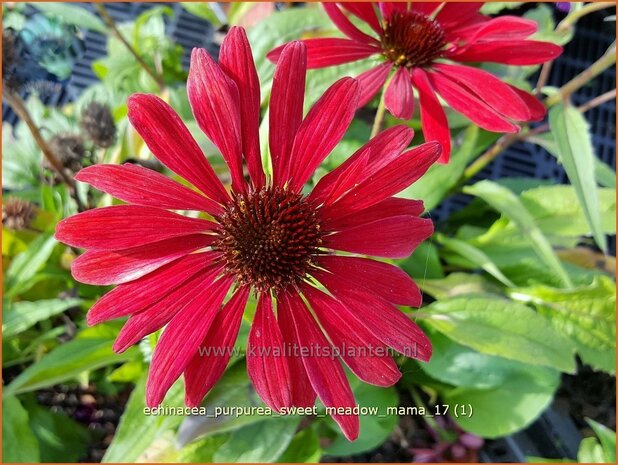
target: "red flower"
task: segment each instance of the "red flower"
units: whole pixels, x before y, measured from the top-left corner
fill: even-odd
[[[398,119],[411,119],[414,108],[413,88],[416,89],[420,105],[420,114],[425,140],[438,140],[444,149],[438,162],[447,163],[450,155],[450,135],[446,117],[437,95],[441,96],[447,104],[479,126],[489,131],[505,133],[517,132],[519,128],[514,122],[536,121],[543,118],[546,108],[529,93],[503,82],[493,75],[481,69],[455,64],[451,62],[489,62],[513,65],[534,65],[555,59],[563,49],[555,44],[526,39],[537,31],[537,22],[513,16],[490,18],[478,12],[483,3],[416,3],[369,3],[323,3],[325,10],[335,24],[348,38],[318,38],[302,40],[307,47],[308,68],[319,68],[351,62],[377,55],[384,61],[358,76],[362,91],[358,106],[365,106],[388,81],[391,70],[395,71],[386,89],[384,97],[386,108]],[[366,23],[377,37],[366,34],[354,25],[342,9]],[[271,51],[267,56],[274,62],[283,50],[283,45]]]
[[[356,80],[345,77],[331,86],[303,119],[306,60],[305,45],[295,41],[282,50],[275,73],[270,102],[269,139],[273,176],[269,179],[262,168],[258,130],[260,106],[259,85],[250,47],[243,29],[233,27],[222,44],[219,65],[202,49],[193,50],[187,93],[198,125],[221,152],[230,169],[232,188],[228,194],[179,116],[157,96],[137,94],[129,99],[129,119],[155,156],[171,170],[195,186],[200,193],[155,172],[135,165],[95,165],[82,170],[76,178],[129,203],[87,211],[60,222],[55,237],[71,246],[89,249],[73,262],[72,275],[83,283],[118,286],[99,300],[88,313],[89,325],[130,315],[113,348],[119,353],[167,324],[155,349],[147,385],[147,405],[158,406],[175,380],[184,373],[187,405],[197,406],[221,376],[228,363],[251,290],[259,300],[248,339],[247,370],[257,392],[269,407],[313,406],[317,394],[327,407],[354,407],[354,398],[342,366],[332,355],[339,348],[343,361],[363,382],[389,387],[401,377],[397,366],[385,350],[386,346],[425,361],[432,355],[429,339],[395,305],[420,306],[421,294],[412,280],[396,266],[358,256],[405,257],[434,230],[429,220],[420,218],[423,202],[391,197],[418,179],[441,153],[437,142],[406,151],[413,134],[403,125],[384,131],[351,156],[343,165],[323,177],[308,196],[302,193],[303,186],[343,136],[353,118],[360,92]],[[358,416],[332,414],[348,438],[355,439],[359,428]],[[169,210],[189,210],[206,213],[211,220],[184,216]],[[245,159],[250,181],[242,173]],[[222,348],[207,353],[203,348]],[[319,281],[327,292],[315,287]]]

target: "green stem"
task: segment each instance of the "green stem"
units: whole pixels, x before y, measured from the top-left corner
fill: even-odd
[[[616,63],[616,44],[614,42],[605,53],[605,54],[584,71],[572,79],[561,87],[556,94],[549,96],[545,101],[546,106],[550,107],[564,100],[573,93],[588,83],[597,76]]]
[[[374,138],[381,130],[384,120],[386,112],[385,101],[384,96],[386,91],[383,91],[380,99],[374,120],[371,132],[370,139]]]
[[[578,20],[587,15],[593,12],[608,8],[615,6],[615,3],[611,2],[591,2],[582,7],[582,8],[572,12],[561,21],[556,28],[556,31],[559,32],[566,30],[573,26]]]

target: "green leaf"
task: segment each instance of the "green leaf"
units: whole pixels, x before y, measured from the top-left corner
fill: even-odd
[[[439,235],[437,240],[448,249],[452,250],[471,262],[475,265],[481,268],[506,286],[509,287],[515,287],[515,285],[505,276],[491,259],[491,258],[477,248],[463,241]]]
[[[615,354],[616,344],[616,290],[614,282],[608,277],[601,276],[596,278],[591,285],[579,287],[568,290],[558,289],[542,285],[525,288],[514,289],[510,291],[511,298],[535,305],[541,315],[545,315],[556,330],[572,339],[578,348],[584,346],[595,351],[610,352]]]
[[[433,354],[429,363],[422,363],[418,365],[433,378],[445,383],[460,387],[478,389],[489,389],[498,388],[511,378],[526,370],[535,368],[530,365],[500,357],[484,354],[457,343],[445,336],[437,332],[431,332],[430,337],[433,348]]]
[[[377,409],[377,414],[360,415],[360,430],[359,437],[353,442],[348,441],[336,426],[332,426],[337,433],[337,438],[324,450],[325,455],[344,456],[356,454],[372,450],[388,439],[397,423],[398,417],[387,413],[388,407],[397,407],[399,403],[398,397],[394,388],[381,388],[363,383],[354,378],[351,382],[357,404],[364,407]],[[331,418],[329,424],[334,424]]]
[[[70,308],[80,305],[82,301],[81,299],[48,299],[31,302],[27,301],[21,301],[9,304],[7,308],[3,307],[2,332],[4,337],[10,337],[28,329],[40,321],[45,320]]]
[[[77,26],[101,33],[105,35],[109,33],[109,28],[99,18],[83,7],[66,3],[53,2],[47,3],[33,2],[29,4],[44,13],[51,14],[59,17],[64,23]]]
[[[322,450],[320,446],[320,438],[313,428],[307,428],[298,432],[294,437],[283,454],[278,458],[277,462],[282,463],[319,463],[322,454]]]
[[[439,279],[445,277],[436,246],[429,240],[420,244],[409,258],[403,261],[400,266],[412,277],[419,280],[432,279]]]
[[[30,426],[40,445],[40,461],[47,463],[74,463],[85,457],[90,437],[88,430],[83,426],[65,415],[51,411],[33,402],[27,407],[30,419]]]
[[[181,2],[181,6],[188,11],[188,12],[209,22],[216,27],[221,26],[226,20],[225,15],[218,4],[207,2]]]
[[[551,369],[536,366],[527,366],[507,378],[500,386],[490,389],[479,389],[457,388],[443,392],[442,395],[446,403],[450,405],[450,413],[458,424],[466,431],[487,438],[494,438],[508,435],[516,432],[524,428],[531,423],[550,405],[560,381],[560,373]],[[454,412],[461,412],[462,405],[470,416],[465,416]]]
[[[10,297],[25,291],[29,288],[30,281],[41,267],[47,262],[53,251],[57,243],[51,234],[42,234],[29,245],[27,250],[21,253],[13,259],[6,272],[4,279],[5,296]]]
[[[540,258],[555,272],[568,287],[572,287],[572,282],[553,250],[551,245],[535,223],[533,218],[523,205],[516,195],[508,189],[490,181],[484,180],[473,185],[464,187],[464,192],[473,195],[480,197],[495,209],[501,212],[513,222],[521,232],[523,236],[527,238]]]
[[[39,446],[37,440],[30,427],[28,413],[23,407],[18,399],[13,396],[7,395],[5,389],[2,401],[2,461],[5,463],[20,463],[18,462],[33,463],[40,462]]]
[[[583,439],[580,444],[578,452],[577,457],[579,463],[603,463],[607,462],[604,455],[602,446],[600,444],[597,438],[592,437],[588,437]],[[613,461],[608,463],[614,463]]]
[[[575,364],[573,356],[573,348],[570,342],[555,331],[546,319],[527,306],[509,300],[487,295],[458,297],[434,302],[423,309],[426,323],[458,343],[471,347],[485,354],[494,355],[526,363],[551,367],[570,373],[575,373]]]
[[[482,276],[473,274],[454,272],[442,279],[429,279],[417,283],[424,292],[430,294],[437,300],[439,300],[460,295],[490,293],[496,294],[500,292],[500,288],[489,281]]]
[[[36,390],[75,378],[84,372],[91,371],[104,366],[123,362],[135,356],[136,350],[132,348],[121,354],[114,353],[112,349],[113,339],[81,338],[76,338],[57,347],[38,361],[31,365],[9,384],[5,389],[6,395],[15,394]]]
[[[603,425],[587,418],[586,421],[594,431],[600,441],[603,451],[605,462],[610,463],[616,463],[616,433],[610,429]]]
[[[103,462],[136,462],[159,437],[176,426],[184,417],[177,415],[153,414],[145,415],[145,393],[146,375],[136,385],[130,396],[112,441],[106,451]],[[181,407],[183,403],[183,386],[182,382],[176,382],[169,391],[165,399],[165,408]]]
[[[274,420],[262,421],[245,426],[232,432],[227,441],[218,448],[213,457],[213,462],[218,463],[262,463],[275,461],[285,451],[293,437],[300,421],[300,417],[282,417]]]
[[[459,147],[454,149],[448,164],[435,164],[417,181],[397,196],[407,198],[422,199],[426,210],[431,211],[445,198],[458,183],[468,163],[476,157],[498,138],[498,134],[482,131],[476,126],[469,126],[463,134],[463,141]]]
[[[575,189],[596,242],[606,254],[607,250],[606,238],[602,231],[599,210],[599,202],[595,174],[595,156],[589,126],[582,114],[572,106],[565,107],[560,103],[549,110],[549,124],[560,154],[560,159],[571,182]]]

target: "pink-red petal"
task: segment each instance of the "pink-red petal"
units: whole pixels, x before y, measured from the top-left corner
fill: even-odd
[[[379,34],[382,30],[382,28],[377,14],[373,2],[342,2],[341,6],[368,24],[373,30]]]
[[[353,227],[324,237],[323,245],[330,248],[349,252],[391,258],[407,258],[419,244],[433,233],[433,225],[431,220],[409,216],[396,216]]]
[[[504,133],[515,133],[519,131],[519,127],[511,122],[504,116],[499,113],[488,105],[479,97],[466,87],[459,84],[445,75],[437,73],[428,73],[429,78],[433,87],[453,109],[459,112],[465,116],[478,126],[489,131]]]
[[[224,73],[234,81],[238,89],[240,102],[241,129],[242,147],[250,176],[254,184],[258,189],[262,187],[265,181],[265,176],[262,168],[259,135],[260,103],[260,85],[250,45],[245,32],[241,27],[233,26],[226,35],[222,43],[219,55],[219,63]]]
[[[199,210],[218,215],[224,211],[220,205],[209,198],[205,197],[160,173],[131,163],[121,165],[105,164],[92,165],[83,169],[76,174],[75,180],[87,183],[99,190],[107,193],[116,198],[134,205],[156,207],[165,209],[182,210]]]
[[[436,19],[443,27],[450,28],[462,24],[474,18],[484,2],[444,2],[436,15]]]
[[[323,231],[331,231],[340,230],[361,225],[363,224],[390,217],[407,215],[412,216],[418,216],[424,212],[424,206],[422,201],[392,197],[384,200],[368,208],[350,214],[336,215],[321,218],[321,223]]]
[[[232,186],[236,192],[246,192],[246,184],[243,177],[242,162],[242,145],[240,95],[236,83],[224,73],[217,63],[210,57],[206,50],[194,48],[191,55],[191,62],[189,75],[187,83],[187,93],[192,110],[199,127],[220,151],[229,168],[232,179]]]
[[[204,338],[198,350],[187,366],[184,373],[185,385],[185,403],[190,407],[198,407],[202,400],[222,376],[231,357],[233,349],[242,321],[242,317],[249,295],[249,287],[239,288],[216,316],[207,334]]]
[[[202,219],[191,218],[158,208],[129,205],[119,205],[88,210],[60,221],[56,227],[55,236],[57,240],[74,247],[107,250],[115,250],[136,247],[168,239],[211,231],[216,224]]]
[[[201,289],[198,295],[175,315],[164,331],[156,346],[151,364],[146,387],[146,404],[151,407],[159,405],[169,389],[182,373],[198,349],[200,344],[207,333],[232,283],[232,278],[224,277],[207,287]]]
[[[290,175],[290,189],[299,191],[324,159],[339,142],[347,130],[358,107],[359,86],[356,80],[346,77],[334,83],[313,106],[303,121],[295,137],[290,158],[288,162]]]
[[[289,313],[288,317],[294,322],[294,329],[295,343],[301,354],[302,360],[311,384],[324,405],[333,408],[352,409],[355,405],[354,397],[345,373],[339,361],[331,357],[323,356],[324,352],[332,354],[332,347],[323,334],[321,330],[297,293],[283,293],[280,298],[285,303],[279,307],[280,311]],[[332,417],[339,425],[347,439],[351,441],[355,440],[359,432],[359,420],[358,415],[333,413]]]
[[[176,112],[166,103],[157,96],[141,94],[135,94],[128,98],[128,117],[132,125],[140,135],[157,159],[171,170],[191,183],[212,199],[223,204],[229,201],[229,196],[193,137]]]
[[[101,285],[121,284],[137,279],[181,257],[203,248],[207,247],[213,243],[214,236],[201,234],[182,237],[181,241],[177,238],[164,240],[153,244],[116,251],[90,250],[81,255],[72,262],[71,267],[72,275],[76,280],[86,284]]]
[[[383,345],[370,331],[350,314],[350,310],[331,297],[309,285],[301,284],[301,290],[333,345],[339,350],[340,356],[353,373],[360,379],[365,382],[376,386],[387,387],[394,385],[401,377],[401,373]]]
[[[419,327],[393,305],[368,291],[360,289],[354,285],[350,286],[346,282],[339,280],[336,276],[325,273],[320,276],[320,281],[334,297],[350,309],[351,314],[360,322],[366,326],[381,341],[401,354],[424,361],[429,361],[432,353],[431,342]]]
[[[480,42],[458,50],[448,55],[448,58],[458,61],[465,62],[489,62],[513,65],[532,65],[541,64],[556,58],[562,53],[562,47],[552,43],[539,41],[518,39],[516,40],[500,40],[484,42]]]
[[[259,396],[268,406],[277,411],[291,406],[290,373],[285,355],[284,340],[273,311],[272,299],[269,293],[262,293],[259,298],[254,318],[248,338],[247,353],[247,370],[250,378]]]
[[[396,266],[386,263],[364,258],[332,255],[325,255],[317,259],[318,265],[334,275],[339,279],[346,281],[351,286],[356,286],[365,289],[394,304],[419,307],[422,301],[422,297],[419,289],[409,275]],[[324,272],[319,269],[311,274],[319,281]]]
[[[89,310],[87,316],[88,325],[94,325],[102,322],[131,314],[144,309],[164,297],[191,278],[198,272],[206,268],[218,254],[211,252],[192,254],[175,261],[143,277],[129,283],[119,285],[99,299]]]
[[[310,69],[320,68],[347,63],[364,59],[372,55],[380,53],[381,49],[375,46],[343,38],[314,38],[302,40],[307,48],[307,67]]]
[[[421,122],[424,137],[426,141],[430,141],[435,140],[442,146],[442,151],[437,163],[448,163],[450,157],[451,145],[450,132],[447,117],[428,79],[426,72],[419,68],[413,70],[412,77],[413,83],[419,94],[419,99]]]
[[[282,50],[281,55],[278,59],[273,79],[269,108],[269,144],[273,167],[274,185],[283,186],[289,178],[288,164],[295,136],[302,122],[306,72],[307,65],[306,48],[302,42],[297,41],[287,44]]]
[[[361,89],[360,96],[358,104],[359,108],[365,106],[370,101],[384,85],[392,68],[392,64],[389,62],[385,62],[362,73],[356,77]]]
[[[329,3],[323,2],[323,6],[326,12],[335,25],[347,36],[351,39],[359,42],[377,45],[379,42],[374,38],[366,34],[359,29],[349,20],[347,16],[342,13],[339,7],[336,3]]]
[[[545,117],[547,110],[541,101],[536,97],[528,92],[525,91],[509,84],[507,84],[519,97],[527,106],[530,113],[529,121],[540,121]]]
[[[412,87],[410,71],[404,67],[399,67],[396,72],[393,78],[386,89],[385,98],[385,105],[391,114],[397,118],[406,120],[411,118],[414,110],[414,97]]]

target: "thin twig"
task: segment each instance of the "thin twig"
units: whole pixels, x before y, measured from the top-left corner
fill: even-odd
[[[62,163],[54,153],[41,133],[39,128],[30,114],[25,103],[20,96],[12,91],[5,88],[3,98],[18,116],[28,127],[36,143],[49,163],[59,175],[64,183],[67,185],[77,205],[79,211],[83,211],[84,207],[77,192],[75,182],[73,178],[67,174]]]
[[[138,63],[153,79],[157,84],[161,92],[164,88],[164,82],[162,76],[156,73],[144,60],[137,52],[134,48],[124,37],[118,28],[113,18],[111,17],[102,3],[96,3],[95,6],[101,17],[105,23],[111,30],[114,35],[127,49],[134,57]]]
[[[613,2],[592,2],[587,4],[580,9],[573,12],[569,14],[560,22],[556,28],[556,32],[563,32],[567,30],[575,24],[578,20],[587,15],[593,12],[608,8],[615,7],[616,4]]]

